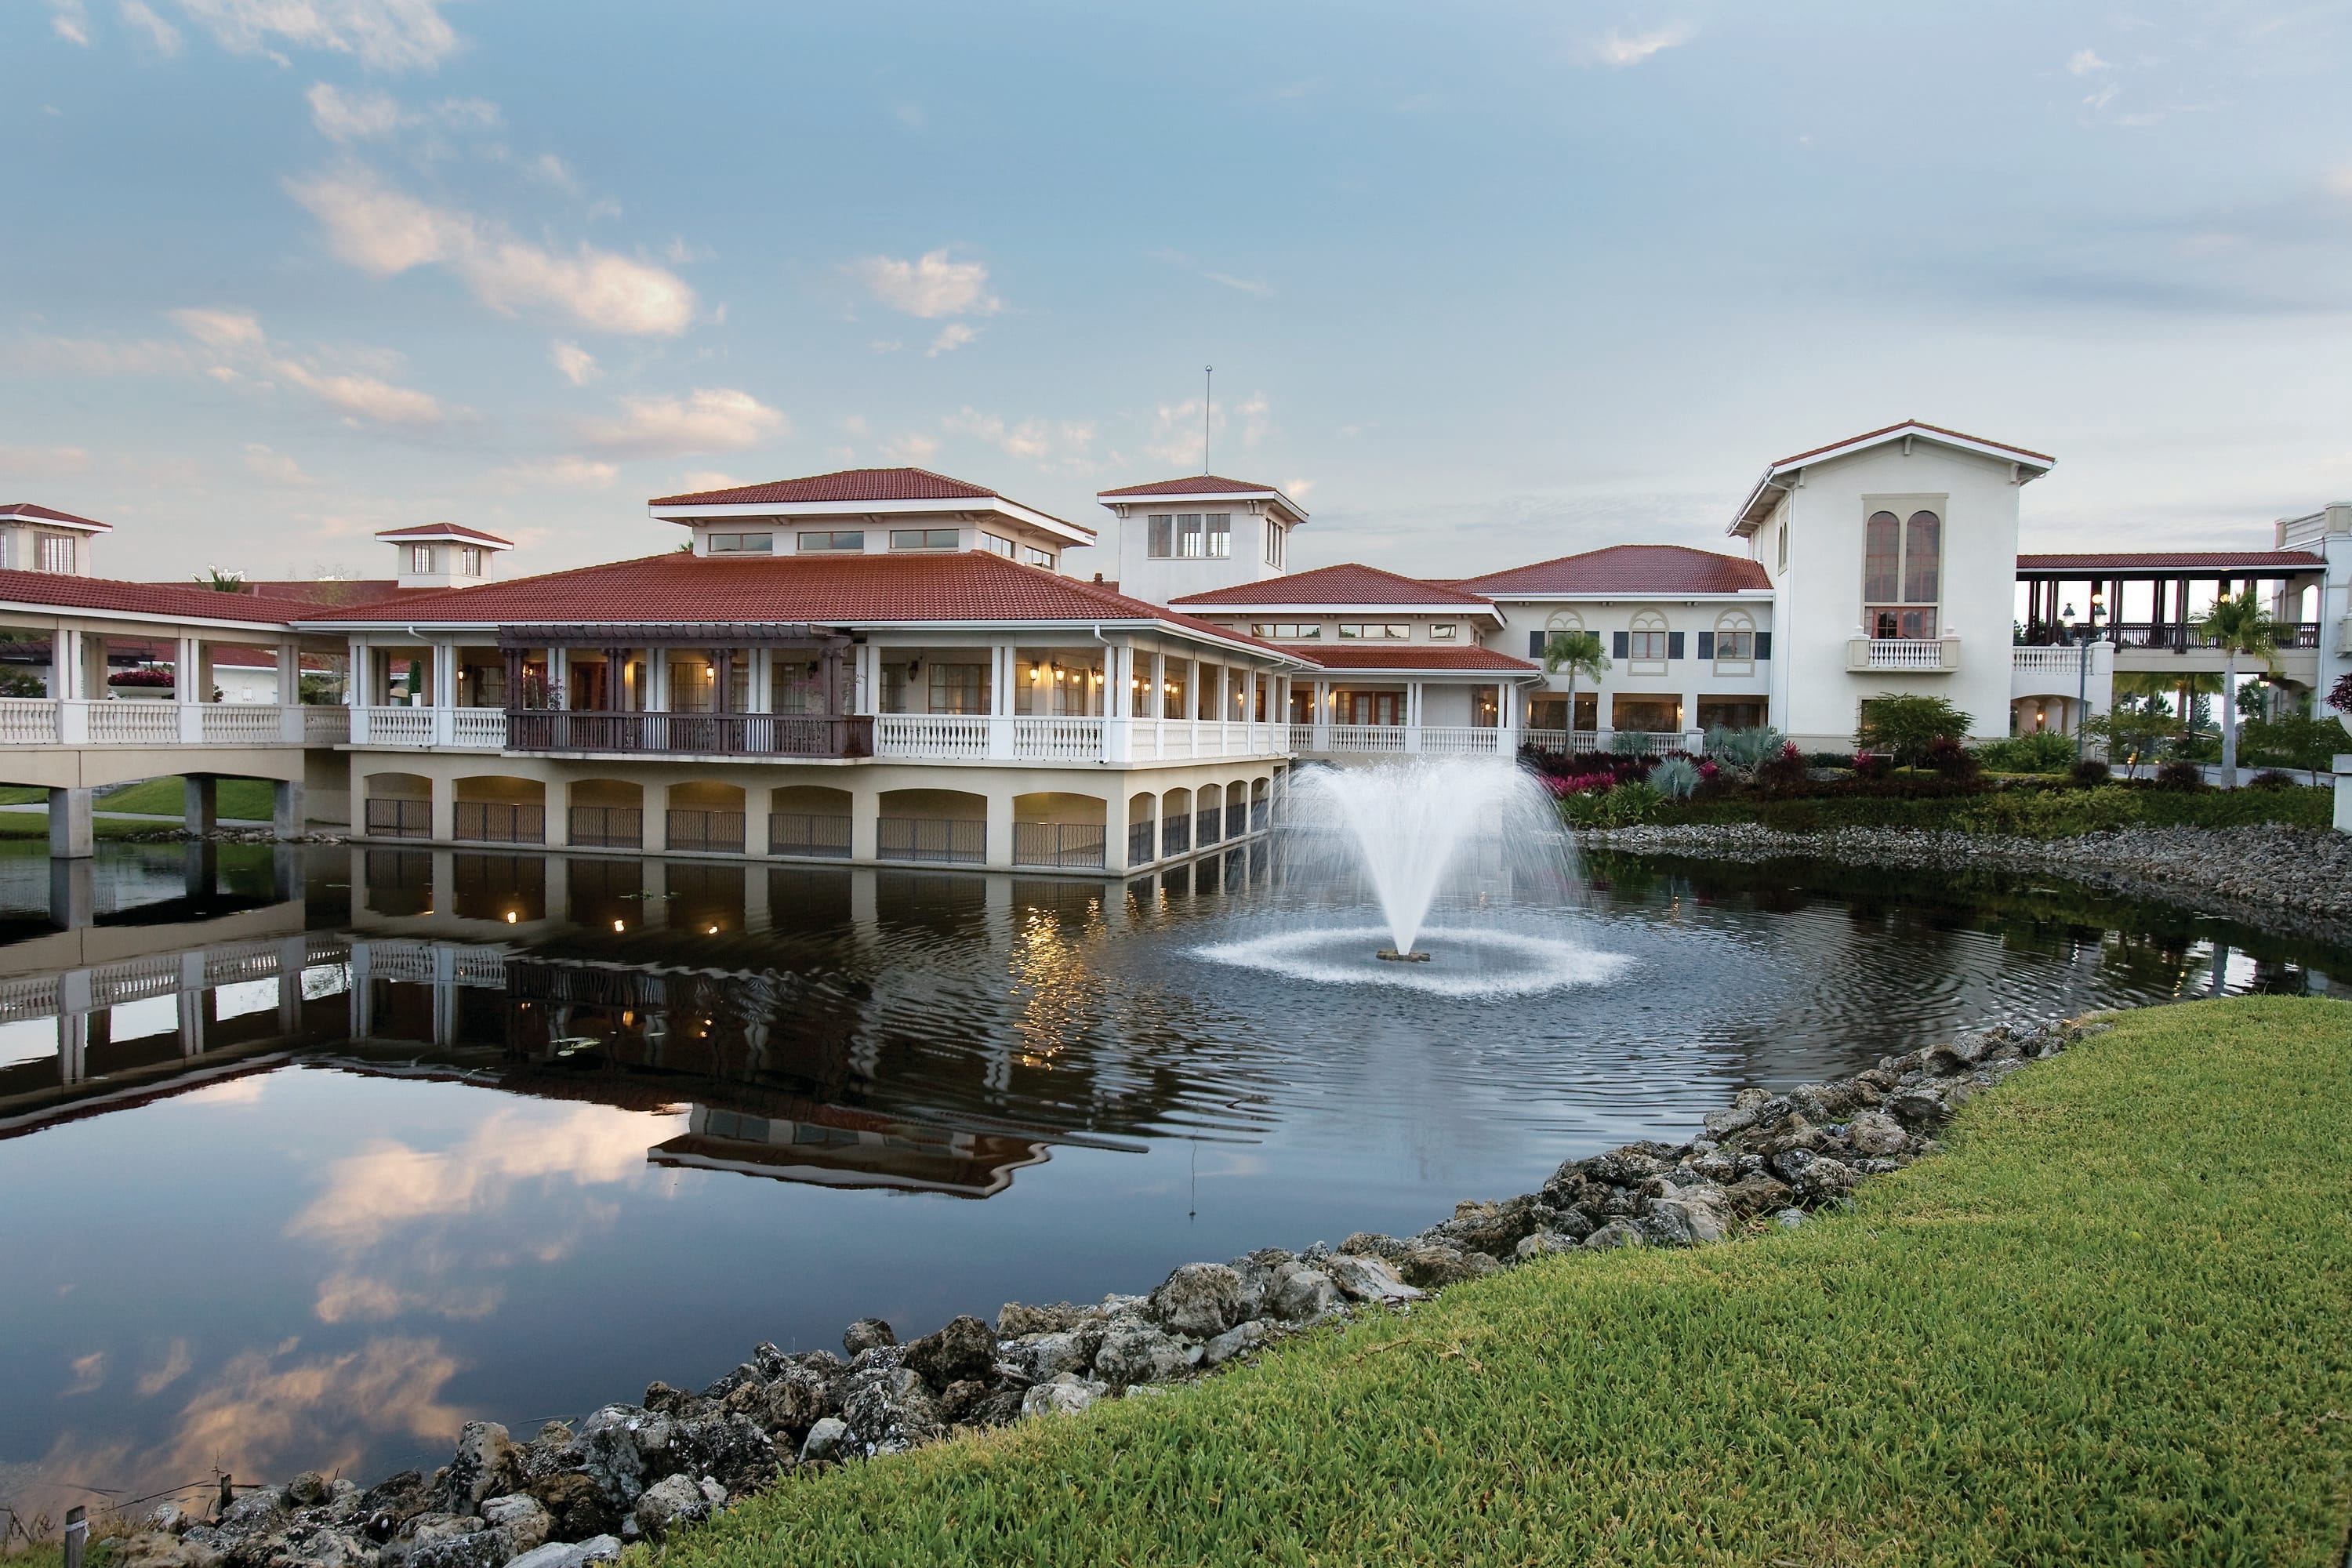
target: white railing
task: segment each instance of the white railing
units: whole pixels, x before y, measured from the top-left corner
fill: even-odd
[[[2079,669],[2084,651],[2081,647],[2049,646],[2017,646],[2012,648],[2012,670],[2024,673],[2075,675]]]
[[[194,704],[198,713],[202,742],[209,744],[274,745],[280,742],[279,710],[275,706],[208,704]],[[98,715],[93,713],[93,729]]]
[[[177,703],[152,700],[117,700],[87,704],[87,738],[91,743],[170,745],[178,744],[181,734]]]
[[[1848,640],[1848,668],[1853,671],[1872,670],[1932,672],[1947,672],[1958,668],[1958,638],[1878,638],[1858,637]]]
[[[502,709],[460,709],[448,710],[452,721],[448,743],[462,747],[503,749],[507,741],[506,714]]]
[[[1051,718],[1016,718],[1013,721],[1014,758],[1021,761],[1096,761],[1104,758],[1104,720],[1087,717],[1055,717]]]
[[[1360,725],[1349,724],[1327,726],[1325,750],[1374,752],[1402,752],[1409,750],[1406,726]]]
[[[0,744],[141,746],[289,746],[334,744],[344,737],[348,720],[343,709],[264,704],[184,703],[148,700],[79,700],[0,699]]]
[[[351,716],[348,709],[341,705],[315,704],[301,707],[298,710],[302,721],[302,740],[307,745],[319,746],[340,744],[347,742],[351,735]]]
[[[354,710],[352,732],[353,742],[370,745],[427,748],[435,742],[434,709],[424,707],[368,707]]]
[[[55,744],[58,739],[58,705],[47,700],[26,699],[0,700],[0,743],[17,744]]]
[[[879,715],[875,720],[875,749],[877,756],[917,760],[986,761],[990,754],[990,719],[981,716]]]
[[[1422,726],[1419,730],[1420,750],[1425,753],[1441,754],[1494,754],[1501,750],[1502,730],[1491,727],[1442,727]]]

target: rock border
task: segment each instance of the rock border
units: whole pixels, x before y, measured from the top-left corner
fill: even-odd
[[[1370,1311],[1403,1310],[1442,1288],[1554,1254],[1633,1246],[1702,1246],[1803,1225],[1816,1211],[1843,1204],[1859,1183],[1942,1151],[1934,1134],[1976,1093],[2107,1026],[2074,1021],[1991,1028],[1881,1061],[1854,1076],[1778,1093],[1745,1089],[1687,1143],[1641,1142],[1561,1164],[1538,1191],[1495,1202],[1463,1202],[1450,1218],[1406,1239],[1366,1232],[1297,1252],[1267,1247],[1226,1261],[1185,1263],[1147,1296],[1110,1295],[1096,1305],[1006,1303],[993,1326],[968,1315],[903,1345],[888,1322],[866,1318],[847,1327],[842,1349],[790,1355],[769,1343],[697,1394],[656,1381],[637,1404],[605,1404],[577,1422],[551,1422],[523,1443],[496,1422],[466,1423],[449,1463],[429,1475],[406,1469],[367,1489],[310,1470],[198,1515],[168,1503],[118,1545],[120,1568],[578,1568],[615,1558],[628,1540],[656,1540],[795,1473],[918,1447],[964,1429],[1076,1414],[1108,1398],[1142,1396],[1251,1358],[1277,1340]]]

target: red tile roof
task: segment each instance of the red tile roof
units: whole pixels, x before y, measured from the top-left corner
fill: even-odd
[[[408,539],[434,539],[452,536],[479,542],[501,548],[512,548],[512,542],[493,534],[464,526],[443,522],[420,525],[377,531],[375,538],[391,541]]]
[[[1473,646],[1446,647],[1421,645],[1382,647],[1352,644],[1336,647],[1283,645],[1286,650],[1330,669],[1377,671],[1491,671],[1517,674],[1534,673],[1538,666],[1490,649]]]
[[[2045,465],[2055,461],[2050,456],[2004,443],[1907,419],[1897,424],[1831,443],[1775,460],[1770,466],[1775,469],[1827,452],[1911,430],[1943,436],[2014,453]]]
[[[110,524],[67,513],[33,503],[0,503],[0,516],[49,521],[111,532]]]
[[[1516,594],[1656,595],[1723,593],[1769,588],[1769,578],[1759,563],[1747,559],[1676,545],[1631,544],[1618,545],[1461,580],[1456,586],[1492,597],[1507,598]]]
[[[648,506],[774,504],[928,500],[985,500],[997,498],[996,491],[917,467],[844,470],[822,475],[651,499]]]
[[[240,592],[268,598],[299,601],[316,607],[352,605],[438,591],[431,588],[401,589],[396,579],[316,579],[309,580],[246,580],[240,583]]]
[[[2019,574],[2089,575],[2105,573],[2238,571],[2323,572],[2326,562],[2317,554],[2300,551],[2240,551],[2225,552],[2096,552],[2020,554],[2017,559]]]
[[[194,584],[133,583],[100,578],[18,571],[0,571],[0,602],[121,613],[173,620],[194,619],[283,625],[300,616],[316,614],[318,606],[301,601],[221,592]]]
[[[1151,496],[1163,495],[1282,493],[1276,486],[1203,474],[1174,479],[1150,482],[1099,491],[1097,498]]]
[[[1189,607],[1325,605],[1455,605],[1491,609],[1489,602],[1475,594],[1362,564],[1343,563],[1233,586],[1179,596],[1170,603]]]
[[[441,590],[338,610],[310,605],[302,618],[311,623],[471,624],[546,623],[777,624],[1160,621],[1229,640],[1288,652],[1202,621],[1089,584],[977,552],[914,555],[701,556],[673,552],[466,588]]]

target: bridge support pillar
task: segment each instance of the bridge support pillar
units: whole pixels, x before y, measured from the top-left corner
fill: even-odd
[[[93,805],[94,790],[84,788],[53,788],[48,791],[49,854],[55,858],[87,858],[94,854]]]
[[[216,776],[191,773],[184,777],[184,828],[190,834],[209,836],[218,830],[218,780]]]
[[[303,835],[307,825],[307,799],[305,784],[299,781],[276,781],[273,784],[273,835],[279,840],[299,839]]]
[[[91,860],[86,857],[72,858],[53,858],[50,862],[49,911],[51,922],[65,931],[89,929],[94,922],[94,879]]]

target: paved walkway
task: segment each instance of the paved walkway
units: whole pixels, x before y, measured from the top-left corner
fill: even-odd
[[[132,813],[93,808],[93,816],[113,818],[121,820],[178,825],[184,824],[184,817],[178,815]],[[240,819],[223,816],[216,820],[220,827],[265,827],[274,826],[269,819]],[[0,811],[40,814],[46,816],[47,809],[46,803],[0,804]]]

